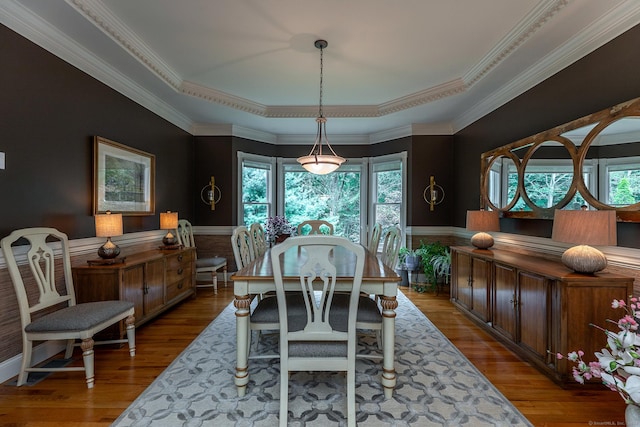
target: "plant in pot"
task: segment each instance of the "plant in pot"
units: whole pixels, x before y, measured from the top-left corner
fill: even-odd
[[[402,246],[399,251],[398,261],[399,263],[399,269],[397,270],[402,279],[401,286],[409,286],[408,271],[411,270],[415,270],[419,267],[420,260],[415,251]]]
[[[419,286],[415,289],[422,293],[429,288],[432,289],[436,289],[439,275],[433,263],[434,258],[439,259],[439,257],[445,256],[449,251],[447,247],[439,242],[439,241],[428,243],[421,241],[419,247],[415,250],[421,258],[423,270],[426,280],[425,286]],[[438,264],[442,265],[443,270],[445,261],[438,261]],[[450,266],[450,260],[449,262],[449,268]]]

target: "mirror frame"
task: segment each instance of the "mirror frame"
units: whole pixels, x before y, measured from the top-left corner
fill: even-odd
[[[618,221],[631,222],[640,222],[640,202],[632,205],[617,208],[605,204],[593,197],[584,181],[582,170],[590,145],[608,125],[625,117],[640,117],[640,97],[631,100],[583,117],[567,123],[486,152],[481,154],[481,173],[480,180],[481,208],[496,210],[505,218],[523,218],[552,219],[555,209],[561,209],[567,205],[576,193],[580,194],[591,207],[601,210],[612,209],[616,211]],[[573,180],[567,193],[560,202],[549,208],[543,208],[533,204],[526,194],[524,186],[524,176],[527,164],[541,145],[548,140],[562,144],[568,150],[573,166]],[[491,167],[494,161],[502,157],[508,157],[512,159],[517,169],[518,179],[516,194],[505,206],[501,207],[494,205],[489,198],[488,191],[490,172]],[[579,146],[563,136],[564,133],[593,124],[597,124],[588,133]],[[526,211],[514,211],[510,210],[521,198],[530,210]],[[527,147],[526,152],[521,159],[513,151]]]

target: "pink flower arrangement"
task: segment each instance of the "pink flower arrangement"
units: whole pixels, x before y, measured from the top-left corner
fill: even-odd
[[[565,356],[558,352],[556,356],[559,360],[565,358],[575,364],[572,371],[574,380],[582,384],[587,380],[594,378],[600,378],[603,384],[613,391],[617,391],[627,404],[640,405],[640,338],[637,334],[640,316],[640,306],[638,298],[631,297],[628,306],[624,300],[613,300],[611,306],[616,309],[621,308],[627,313],[617,321],[607,320],[608,322],[616,324],[619,330],[618,332],[613,332],[591,324],[605,333],[607,340],[607,348],[603,348],[600,352],[595,352],[597,361],[587,362],[583,360],[584,352],[580,350],[571,352]]]

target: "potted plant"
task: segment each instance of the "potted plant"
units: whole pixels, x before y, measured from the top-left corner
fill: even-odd
[[[450,277],[451,273],[451,251],[447,248],[445,248],[445,253],[441,254],[434,255],[431,260],[431,263],[434,269],[436,277],[440,277],[444,278],[445,284],[449,284]]]
[[[294,230],[293,228],[284,216],[274,216],[267,219],[265,230],[265,236],[267,241],[272,245],[279,243],[284,240],[292,234]]]
[[[437,287],[438,273],[432,262],[435,257],[445,255],[449,249],[438,241],[430,243],[421,242],[419,247],[415,250],[422,260],[422,265],[426,280],[426,286],[420,287],[424,291],[427,287],[434,289]],[[440,261],[441,265],[444,262]]]

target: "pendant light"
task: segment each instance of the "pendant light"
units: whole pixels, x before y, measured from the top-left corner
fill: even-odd
[[[318,127],[315,142],[309,154],[298,158],[297,161],[308,171],[314,174],[322,175],[330,173],[338,169],[340,165],[346,161],[344,158],[337,155],[331,146],[326,135],[326,119],[323,115],[322,101],[323,91],[323,49],[329,45],[326,40],[316,40],[314,44],[316,48],[320,49],[320,86],[319,109],[319,114],[316,120]],[[323,154],[322,147],[323,143],[325,143],[332,154]]]

